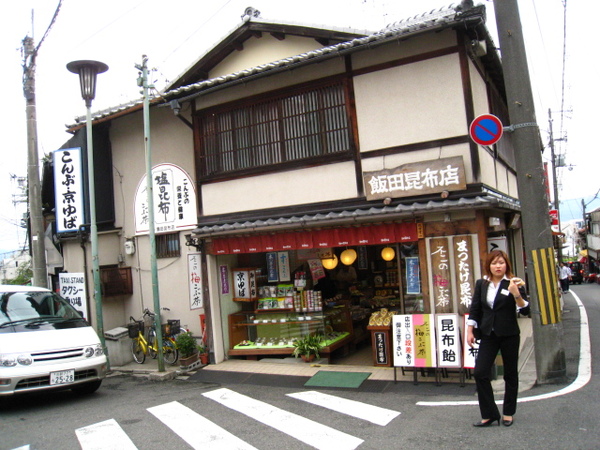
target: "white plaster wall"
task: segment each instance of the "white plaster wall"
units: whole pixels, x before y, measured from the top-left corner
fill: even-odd
[[[277,207],[336,200],[357,197],[357,191],[356,180],[353,162],[339,163],[279,173],[275,173],[231,180],[218,183],[208,184],[202,187],[202,196],[205,215],[210,215]]]
[[[252,38],[245,41],[243,50],[233,52],[210,71],[209,77],[214,78],[258,66],[289,57],[305,53],[323,47],[315,39],[296,36],[286,35],[285,40],[279,40],[275,38],[268,33],[263,32],[261,38]]]
[[[468,133],[458,55],[454,54],[365,74],[354,78],[355,93],[359,135],[361,152],[390,147],[463,135]]]

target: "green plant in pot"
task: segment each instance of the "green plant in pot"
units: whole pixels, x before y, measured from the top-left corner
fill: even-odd
[[[185,365],[186,359],[191,358],[195,356],[197,359],[197,355],[199,347],[195,338],[193,337],[191,332],[184,332],[177,335],[176,340],[176,344],[178,349],[180,353],[180,364]]]
[[[294,349],[293,354],[296,358],[300,357],[306,361],[311,361],[316,358],[319,358],[319,352],[322,346],[323,340],[323,336],[319,335],[308,335],[294,341]]]

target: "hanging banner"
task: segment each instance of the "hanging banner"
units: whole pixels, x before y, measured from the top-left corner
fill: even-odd
[[[421,288],[419,266],[419,257],[405,257],[406,271],[406,294],[421,294]]]
[[[155,230],[158,233],[172,232],[193,229],[197,227],[196,194],[195,184],[189,175],[181,168],[173,164],[162,164],[155,166],[152,170],[153,195]],[[147,234],[149,230],[149,218],[146,175],[144,175],[138,185],[135,197],[134,206],[135,226],[136,234]]]
[[[410,315],[394,315],[392,332],[394,341],[393,345],[394,349],[393,362],[395,367],[436,367],[436,358],[434,320],[432,314],[414,314]]]
[[[279,280],[280,282],[291,281],[290,265],[289,254],[286,250],[285,252],[277,252],[278,264],[277,269],[278,267]]]
[[[201,253],[192,253],[188,255],[188,267],[189,283],[190,305],[191,310],[202,308],[203,306],[202,280],[201,275]]]
[[[268,282],[278,282],[279,280],[277,253],[275,252],[270,252],[266,254]]]
[[[84,200],[82,168],[81,151],[80,147],[53,151],[52,151],[55,194],[55,208],[57,233],[70,232],[78,231],[81,225],[85,224],[86,220],[84,212]]]
[[[479,341],[475,341],[474,347],[470,347],[467,342],[467,322],[470,314],[465,314],[464,319],[463,328],[464,332],[463,337],[463,353],[464,357],[463,362],[463,368],[474,369],[475,367],[475,361],[478,353],[479,345]]]
[[[84,273],[59,273],[59,292],[60,296],[69,301],[70,304],[80,313],[82,317],[89,321],[90,319],[88,313],[85,292],[85,278]]]
[[[432,238],[430,241],[430,257],[432,272],[431,274],[433,287],[432,295],[435,307],[435,313],[447,313],[452,312],[452,304],[451,299],[452,285],[450,267],[450,257],[449,253],[448,242],[446,238]]]
[[[225,265],[221,265],[220,264],[219,269],[221,284],[221,294],[229,294],[230,292],[229,279],[229,266]]]
[[[458,293],[458,313],[463,314],[468,313],[472,299],[475,285],[473,257],[473,250],[471,236],[454,236],[452,240],[454,251],[455,280]]]
[[[460,335],[459,316],[456,314],[436,314],[436,325],[437,357],[438,367],[443,368],[460,368],[462,363],[460,341],[461,343]]]

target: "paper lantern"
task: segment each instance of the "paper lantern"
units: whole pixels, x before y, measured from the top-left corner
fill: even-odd
[[[391,247],[386,247],[382,249],[381,254],[382,259],[386,261],[392,261],[395,257],[395,250]]]
[[[338,259],[336,255],[333,255],[332,258],[326,258],[321,260],[322,265],[325,269],[329,270],[333,270],[338,264]]]
[[[340,258],[343,264],[348,265],[350,265],[354,263],[354,262],[357,258],[357,252],[353,249],[346,249],[341,253]]]

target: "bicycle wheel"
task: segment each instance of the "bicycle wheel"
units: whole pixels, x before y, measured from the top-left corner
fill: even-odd
[[[177,349],[171,340],[168,339],[163,342],[163,350],[164,362],[170,365],[174,365],[178,358],[178,351]]]
[[[145,353],[140,342],[139,338],[134,338],[131,342],[131,348],[133,357],[136,363],[140,364],[144,363],[145,359]]]
[[[148,333],[148,350],[149,354],[152,359],[156,359],[157,357],[157,352],[154,348],[156,339],[155,331],[151,328]]]

